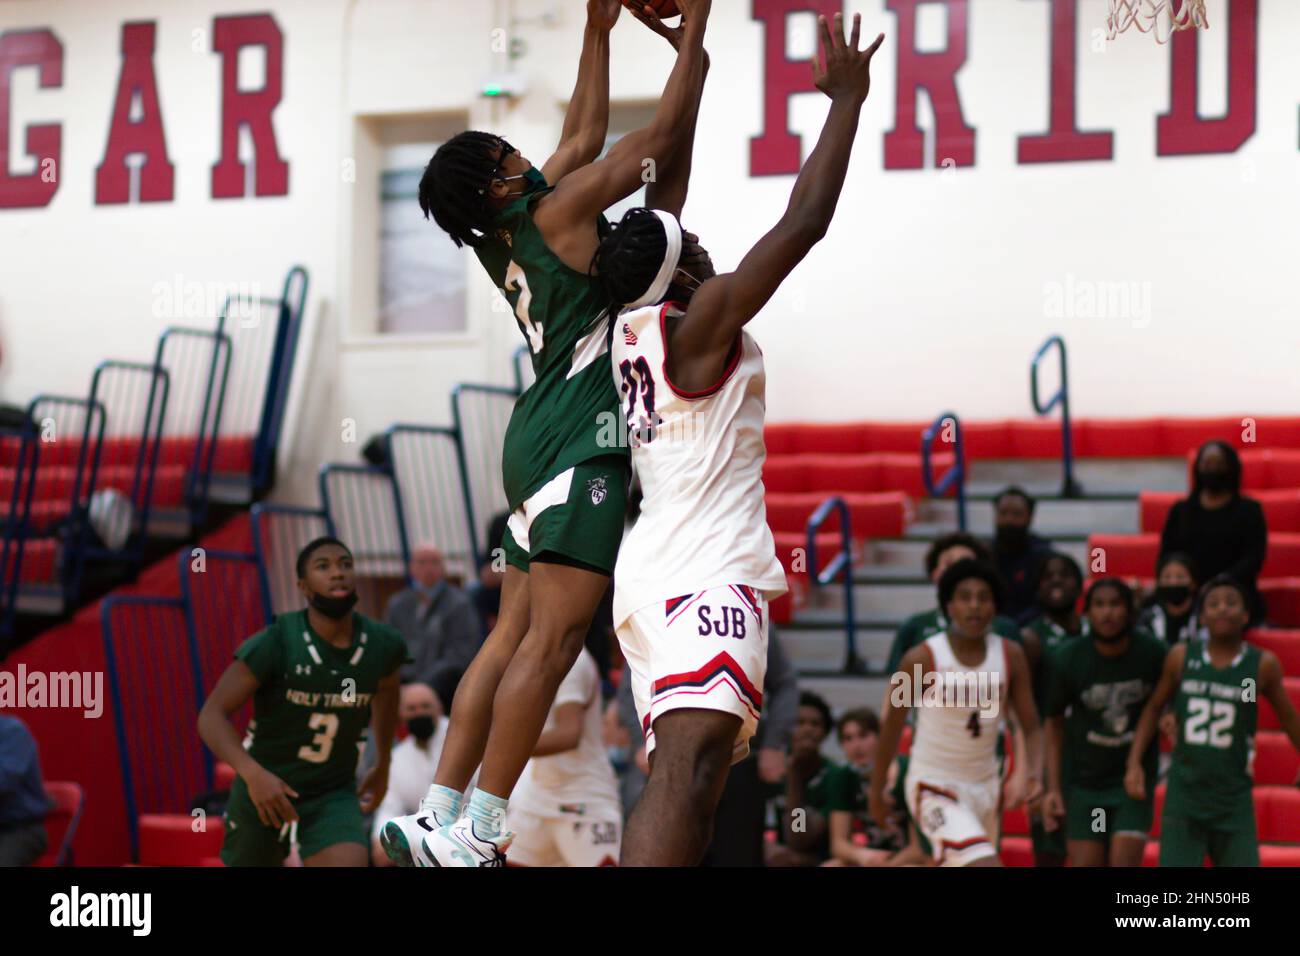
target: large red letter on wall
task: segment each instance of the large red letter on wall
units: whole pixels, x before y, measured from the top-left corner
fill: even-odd
[[[30,208],[47,206],[58,190],[61,137],[61,124],[30,125],[25,130],[26,152],[37,159],[37,171],[20,176],[11,175],[10,112],[10,79],[14,70],[26,66],[37,66],[39,86],[43,89],[62,87],[63,48],[57,38],[47,29],[0,34],[0,208]]]
[[[1111,132],[1080,132],[1076,125],[1077,0],[1051,0],[1051,45],[1050,128],[1046,134],[1019,137],[1018,160],[1021,164],[1094,160],[1111,160],[1113,156],[1113,136]]]
[[[222,54],[222,158],[212,169],[212,198],[239,198],[245,195],[246,170],[238,155],[239,129],[246,126],[249,130],[255,149],[255,195],[260,196],[287,196],[289,165],[280,158],[272,121],[272,113],[281,100],[283,75],[283,35],[270,14],[214,18],[214,49]],[[238,68],[239,50],[247,46],[265,47],[265,83],[262,89],[248,92],[238,91]]]
[[[816,91],[809,62],[805,60],[791,60],[786,56],[788,19],[791,14],[810,12],[832,18],[836,12],[842,12],[841,0],[753,0],[753,18],[764,23],[764,114],[762,134],[750,141],[750,176],[794,174],[799,172],[802,158],[800,138],[789,130],[789,103],[791,95]]]
[[[952,159],[957,166],[972,166],[975,158],[975,130],[965,124],[956,85],[956,73],[964,65],[967,54],[967,0],[942,0],[946,8],[948,38],[946,50],[940,53],[918,53],[915,48],[917,6],[930,0],[887,0],[886,7],[896,14],[898,27],[895,45],[898,56],[895,127],[884,135],[885,169],[918,169],[924,166],[924,134],[916,122],[917,101],[920,88],[927,90],[934,109],[936,124],[936,162]]]
[[[123,62],[105,157],[97,170],[95,202],[99,205],[126,203],[130,201],[130,171],[125,159],[129,154],[144,154],[145,160],[140,172],[139,201],[144,202],[170,202],[174,194],[174,168],[168,158],[153,66],[156,27],[154,21],[123,24],[121,43]],[[138,94],[141,105],[141,118],[134,122],[130,119],[132,102]]]
[[[1162,156],[1225,153],[1235,152],[1253,136],[1256,128],[1258,51],[1257,44],[1258,0],[1229,0],[1228,47],[1228,103],[1226,115],[1217,119],[1201,119],[1198,109],[1198,80],[1199,30],[1188,30],[1174,35],[1171,54],[1171,109],[1157,119],[1157,155]]]

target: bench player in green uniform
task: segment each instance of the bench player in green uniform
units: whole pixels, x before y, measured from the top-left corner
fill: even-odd
[[[279,615],[271,625],[244,642],[206,700],[197,722],[201,737],[217,758],[231,765],[237,774],[227,806],[221,859],[228,866],[280,866],[285,861],[294,829],[305,866],[367,866],[369,853],[363,814],[377,809],[386,791],[391,746],[398,717],[399,672],[408,655],[404,640],[396,630],[351,611],[357,600],[352,555],[336,538],[320,538],[306,546],[297,558],[298,588],[308,601],[306,610]],[[355,777],[358,758],[373,713],[378,760],[357,788]],[[254,713],[243,745],[230,717],[252,700]]]
[[[1071,866],[1139,866],[1154,816],[1151,798],[1136,799],[1126,794],[1124,783],[1129,750],[1143,708],[1160,679],[1167,645],[1133,626],[1136,613],[1131,589],[1117,577],[1095,580],[1086,595],[1087,635],[1066,640],[1045,660],[1046,690],[1048,792],[1043,804],[1043,820],[1057,832],[1063,825]],[[1153,740],[1141,754],[1142,765],[1149,774],[1155,774],[1158,751]]]
[[[626,441],[619,440],[620,403],[608,370],[609,300],[590,268],[601,238],[609,229],[602,211],[641,189],[649,173],[672,160],[703,91],[704,35],[712,0],[680,0],[684,26],[678,35],[638,15],[679,46],[678,58],[650,126],[625,136],[598,162],[608,126],[609,33],[621,9],[617,0],[590,0],[583,56],[560,147],[540,172],[502,137],[484,133],[462,133],[438,149],[420,182],[420,205],[458,245],[469,245],[513,310],[530,349],[536,381],[516,403],[503,445],[503,486],[512,513],[503,545],[507,566],[497,624],[461,681],[433,786],[416,814],[389,820],[380,837],[386,851],[399,866],[501,865],[511,836],[500,828],[508,799],[536,744],[558,687],[581,651],[594,612],[606,592],[622,536],[630,469]],[[478,784],[462,819],[463,791],[481,760]]]
[[[1201,591],[1198,615],[1207,636],[1174,645],[1167,656],[1160,682],[1144,710],[1130,751],[1125,784],[1131,797],[1144,797],[1155,782],[1140,756],[1155,736],[1160,713],[1172,699],[1178,732],[1171,764],[1161,826],[1160,866],[1201,866],[1207,854],[1215,866],[1258,866],[1260,862],[1250,772],[1260,695],[1270,701],[1293,746],[1300,750],[1300,718],[1283,687],[1283,671],[1277,655],[1245,643],[1244,635],[1250,619],[1251,600],[1237,579],[1225,574],[1211,579]]]
[[[1035,702],[1041,715],[1046,713],[1047,658],[1072,639],[1086,632],[1088,623],[1078,612],[1077,608],[1083,589],[1083,574],[1077,563],[1070,556],[1057,552],[1046,552],[1037,564],[1034,587],[1037,606],[1044,612],[1022,630],[1022,641],[1033,676]],[[1064,866],[1067,855],[1064,828],[1046,829],[1041,814],[1032,814],[1030,820],[1032,841],[1036,867]]]

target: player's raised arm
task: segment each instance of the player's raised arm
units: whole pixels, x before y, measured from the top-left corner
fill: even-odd
[[[253,759],[246,750],[230,717],[251,701],[260,686],[259,681],[247,664],[237,659],[226,669],[205,701],[198,718],[198,730],[201,738],[218,759],[230,765],[244,781],[263,825],[278,827],[298,819],[297,813],[289,799],[300,795]]]
[[[571,172],[595,161],[603,148],[608,131],[610,76],[610,33],[618,19],[621,8],[620,0],[588,0],[583,46],[576,83],[566,115],[559,144],[555,152],[542,167],[542,173],[548,183],[556,184]]]
[[[701,86],[704,60],[703,43],[712,0],[678,0],[684,19],[684,32],[679,54],[651,124],[622,138],[603,159],[576,170],[558,183],[554,192],[538,203],[533,218],[552,249],[563,258],[565,251],[562,236],[575,230],[590,230],[590,224],[610,206],[636,192],[643,184],[647,160],[659,165],[670,157],[680,138],[680,128],[690,114]]]
[[[824,17],[819,18],[821,59],[812,61],[816,86],[831,98],[831,106],[819,140],[796,181],[787,210],[778,225],[759,241],[734,272],[706,280],[694,297],[690,310],[675,335],[687,352],[697,356],[715,352],[724,360],[741,328],[759,312],[790,273],[826,233],[841,195],[862,109],[870,89],[870,62],[884,40],[883,33],[865,50],[858,50],[861,16],[855,15],[851,40],[845,42],[842,15],[836,13],[833,31]]]
[[[710,58],[705,50],[701,82],[689,116],[680,129],[680,140],[666,160],[658,166],[651,181],[647,186],[646,203],[647,208],[667,211],[680,218],[687,197],[693,162],[693,156],[700,106],[710,67]],[[639,9],[635,6],[630,8],[633,16],[654,32],[663,37],[679,52],[684,38],[684,26],[667,27],[650,6],[646,5]]]
[[[1138,720],[1129,752],[1124,783],[1128,795],[1136,800],[1145,799],[1148,784],[1142,762],[1147,749],[1155,735],[1160,716],[1176,692],[1184,664],[1187,645],[1182,643],[1174,646],[1165,657],[1162,673],[1159,682],[1147,702]]]

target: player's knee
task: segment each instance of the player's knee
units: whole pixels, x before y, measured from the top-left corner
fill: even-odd
[[[672,783],[692,805],[707,809],[711,819],[713,801],[719,795],[729,769],[738,727],[738,717],[717,712],[681,710],[665,714],[655,722],[656,746],[656,771],[661,765],[666,775],[673,777]]]

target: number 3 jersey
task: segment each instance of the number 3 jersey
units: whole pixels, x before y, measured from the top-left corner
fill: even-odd
[[[329,644],[310,628],[305,610],[279,615],[270,626],[244,641],[234,655],[246,664],[261,684],[253,699],[253,719],[249,725],[244,747],[259,764],[285,781],[304,798],[355,784],[356,766],[363,737],[370,722],[372,701],[380,680],[409,660],[405,641],[396,630],[355,613],[352,643],[344,649]]]
[[[746,585],[762,592],[770,600],[788,590],[766,517],[761,473],[764,461],[765,372],[762,354],[752,338],[743,331],[718,383],[698,393],[673,387],[666,370],[666,318],[683,316],[681,308],[669,303],[624,312],[614,323],[611,348],[614,382],[621,399],[634,470],[643,493],[640,515],[622,543],[615,574],[614,624],[620,627],[635,611],[650,604],[727,585]]]
[[[1186,643],[1185,660],[1174,705],[1179,733],[1169,772],[1166,810],[1203,817],[1221,815],[1245,808],[1245,812],[1251,812],[1251,762],[1258,715],[1258,675],[1261,651],[1245,642],[1236,658],[1222,669],[1214,667],[1203,639],[1193,638]]]

